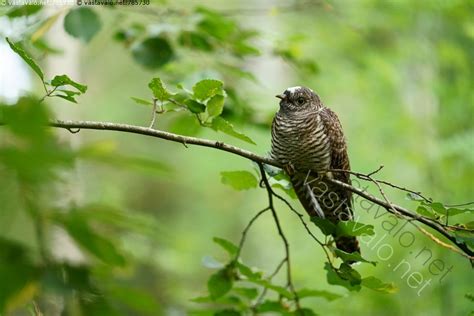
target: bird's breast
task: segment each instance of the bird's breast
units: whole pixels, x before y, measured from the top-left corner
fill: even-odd
[[[330,147],[329,140],[324,127],[318,114],[309,116],[296,117],[277,114],[273,123],[272,130],[272,157],[284,165],[290,163],[297,169],[314,169],[318,170],[329,169],[330,165]]]

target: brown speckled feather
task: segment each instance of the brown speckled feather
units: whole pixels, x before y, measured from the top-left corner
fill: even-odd
[[[293,171],[290,175],[291,181],[298,198],[309,215],[323,217],[335,223],[352,219],[352,199],[351,192],[341,189],[328,181],[328,176],[350,185],[350,174],[338,172],[329,173],[324,170],[337,169],[350,170],[350,166],[346,143],[341,124],[336,114],[328,108],[324,107],[318,96],[311,89],[300,87],[286,89],[285,94],[281,95],[280,110],[276,115],[272,125],[272,148],[271,155],[283,165],[290,166]],[[336,242],[337,247],[343,251],[350,252],[360,251],[357,241],[354,237],[337,237]]]

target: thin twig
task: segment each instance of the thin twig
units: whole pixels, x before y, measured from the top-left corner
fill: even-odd
[[[285,254],[287,270],[287,284],[291,291],[293,295],[296,306],[298,311],[302,309],[301,308],[299,302],[299,297],[294,286],[292,279],[291,265],[290,254],[289,243],[283,231],[277,214],[274,206],[273,199],[273,193],[267,177],[262,163],[258,163],[259,168],[261,176],[266,187],[267,191],[269,206],[277,228],[277,230],[283,242],[285,250]]]
[[[269,282],[276,276],[286,262],[287,260],[286,256],[285,258],[282,259],[274,271],[267,279]],[[252,308],[255,309],[262,303],[268,291],[268,288],[266,287],[265,286],[261,294],[253,305]]]
[[[157,110],[157,100],[155,97],[153,100],[152,113],[152,117],[151,121],[149,125],[149,128],[154,128],[155,120],[156,122]]]
[[[254,215],[246,226],[242,233],[242,235],[239,244],[238,250],[235,256],[234,261],[238,261],[239,257],[247,236],[247,234],[249,230],[255,221],[263,214],[269,210],[270,210],[270,207],[268,205],[267,207],[258,212],[256,215]]]

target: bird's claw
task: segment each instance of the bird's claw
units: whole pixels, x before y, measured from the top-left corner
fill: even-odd
[[[284,167],[284,171],[290,176],[295,174],[296,172],[296,170],[294,166],[291,162],[288,162]]]

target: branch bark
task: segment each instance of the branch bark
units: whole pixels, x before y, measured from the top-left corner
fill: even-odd
[[[62,128],[74,133],[81,129],[118,131],[154,137],[187,145],[192,145],[208,147],[227,152],[246,158],[260,164],[264,163],[279,168],[284,167],[276,161],[268,157],[264,157],[238,147],[226,144],[222,142],[180,135],[145,127],[118,123],[89,121],[56,120],[50,123],[51,127]],[[403,207],[393,204],[377,198],[359,189],[336,180],[333,179],[329,180],[336,185],[352,192],[374,203],[383,207],[389,212],[395,210],[410,220],[415,220],[429,227],[438,232],[461,250],[463,254],[473,262],[474,258],[474,252],[464,242],[457,240],[455,236],[451,235],[447,229],[440,223],[411,212]],[[0,126],[5,124],[0,121]]]

